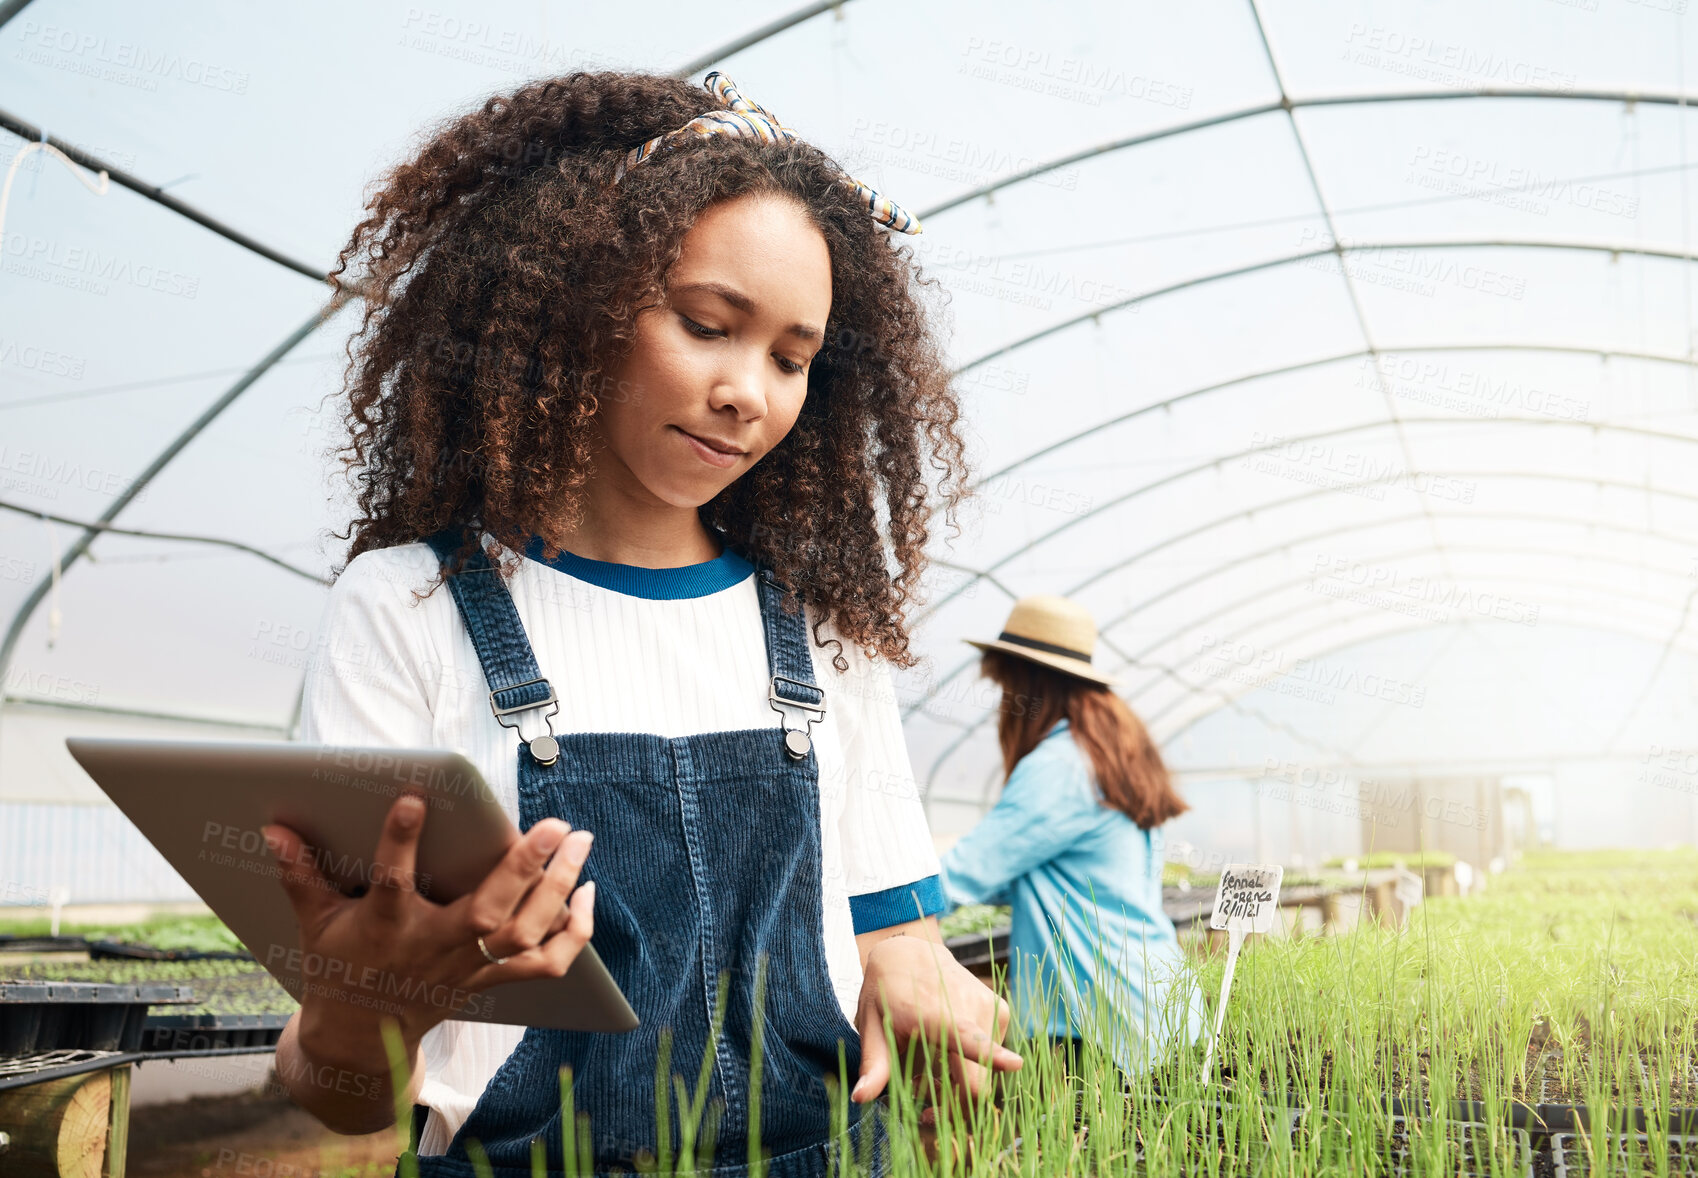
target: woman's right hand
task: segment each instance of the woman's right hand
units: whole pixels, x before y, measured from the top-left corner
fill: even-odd
[[[276,823],[261,830],[278,865],[299,926],[301,961],[317,965],[304,971],[300,1034],[309,1053],[325,1059],[346,1052],[368,1058],[379,1019],[386,1013],[397,1019],[409,1057],[426,1030],[465,1007],[474,994],[497,984],[564,974],[593,934],[594,881],[575,887],[594,835],[550,816],[533,824],[474,891],[446,905],[425,899],[416,889],[416,851],[428,807],[422,798],[405,793],[390,807],[373,857],[367,890],[356,899],[345,895],[316,868],[311,849],[296,831]],[[506,961],[494,965],[478,947],[480,935],[491,954]]]

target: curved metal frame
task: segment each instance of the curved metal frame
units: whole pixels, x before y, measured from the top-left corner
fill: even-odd
[[[1226,708],[1231,708],[1314,747],[1327,747],[1286,724],[1242,704],[1244,698],[1281,676],[1273,675],[1253,684],[1242,685],[1242,690],[1229,692],[1212,681],[1202,684],[1189,684],[1173,667],[1162,666],[1139,688],[1140,692],[1150,690],[1165,677],[1177,679],[1183,691],[1157,711],[1140,715],[1153,733],[1158,729],[1162,719],[1189,700],[1206,693],[1220,696],[1220,701],[1201,711],[1172,733],[1164,733],[1159,740],[1168,742],[1197,722]],[[1492,574],[1480,579],[1486,583],[1554,585],[1585,590],[1577,599],[1553,602],[1556,606],[1582,611],[1583,618],[1594,616],[1584,612],[1584,603],[1594,593],[1619,598],[1624,593],[1617,588],[1572,581],[1550,582],[1533,577]],[[1296,608],[1258,620],[1256,625],[1242,628],[1222,640],[1233,641],[1263,625],[1270,625],[1334,603],[1329,601],[1305,602]],[[936,758],[927,777],[926,794],[948,759],[965,744],[965,737],[989,722],[988,715],[971,725]],[[1345,626],[1372,619],[1376,615],[1366,606],[1361,612],[1347,618],[1327,619],[1323,626],[1300,632],[1299,637],[1333,626]],[[1303,654],[1297,661],[1313,661],[1335,651],[1348,649],[1363,642],[1376,640],[1380,635],[1372,634],[1361,638],[1353,638],[1317,654]],[[1622,634],[1651,641],[1658,622],[1648,618],[1634,618],[1644,631],[1621,629]],[[1456,550],[1526,555],[1529,550],[1478,546]],[[1644,603],[1675,609],[1660,599],[1641,594],[1625,594]],[[1478,620],[1471,618],[1457,618],[1444,621],[1431,621],[1431,625],[1463,625]],[[1337,764],[1353,764],[1357,760],[1346,751],[1336,750]],[[1409,550],[1407,554],[1432,555],[1435,550],[1429,545]],[[1606,562],[1618,567],[1645,568],[1631,561],[1610,560]],[[1683,652],[1698,658],[1698,647],[1681,646]],[[1300,582],[1289,582],[1274,589],[1276,593]],[[1550,551],[1542,554],[1563,557],[1573,554]],[[1664,576],[1679,577],[1684,575],[1657,569]],[[979,799],[981,806],[985,800],[985,790],[981,789]],[[1384,559],[1392,559],[1402,554],[1391,554]],[[950,799],[965,804],[968,799]],[[1242,607],[1242,600],[1234,607]]]
[[[1322,659],[1363,644],[1430,629],[1466,626],[1471,619],[1451,619],[1444,621],[1425,621],[1353,637],[1343,642],[1321,649],[1306,658]],[[1600,621],[1598,615],[1589,614],[1580,619],[1564,623],[1579,629],[1588,629],[1646,641],[1656,641],[1651,634],[1632,629],[1606,618]],[[1228,706],[1238,708],[1245,691],[1189,719],[1178,728],[1161,736],[1161,743],[1172,744],[1197,724]],[[993,768],[980,788],[977,805],[985,805],[989,787],[1000,775],[1000,768]],[[1359,764],[1358,759],[1343,753],[1338,759],[1323,763],[1349,767]],[[921,796],[928,804],[932,799],[931,790],[935,770],[921,786]],[[938,800],[960,805],[976,804],[972,798],[951,797]],[[1266,723],[1271,719],[1249,709],[1247,714]],[[1698,659],[1698,649],[1681,647],[1681,651]],[[1290,729],[1283,724],[1273,723],[1270,727]]]
[[[4,110],[0,110],[0,128],[28,142],[45,142],[81,166],[91,171],[106,174],[111,181],[201,226],[233,243],[291,271],[319,282],[327,282],[327,273],[274,248],[179,199],[159,187],[116,167],[74,144],[45,133],[44,129]]]
[[[1232,613],[1302,585],[1313,578],[1305,575],[1259,589],[1170,630],[1158,641],[1131,655],[1123,655],[1115,669],[1130,667],[1150,670],[1155,673],[1122,695],[1136,711],[1139,699],[1171,675],[1171,668],[1146,661],[1151,654],[1181,637]],[[1536,557],[1563,560],[1585,559],[1589,563],[1681,580],[1689,580],[1688,574],[1610,555],[1581,556],[1571,551],[1535,546],[1470,544],[1450,546],[1450,551],[1475,555],[1505,554],[1520,557]],[[1388,553],[1377,552],[1363,559],[1374,563],[1407,560],[1436,554],[1429,543]],[[1222,641],[1234,641],[1254,632],[1254,627],[1243,627],[1226,636]],[[1663,599],[1633,595],[1670,610],[1678,608]],[[1294,610],[1261,619],[1270,623],[1293,616]],[[1490,583],[1502,579],[1503,575],[1493,573],[1473,578]],[[1579,582],[1557,582],[1570,587]]]
[[[1315,174],[1295,118],[1295,110],[1314,107],[1478,99],[1548,100],[1689,105],[1687,96],[1625,92],[1491,88],[1430,93],[1376,93],[1294,100],[1288,93],[1260,15],[1252,1],[1251,12],[1280,90],[1280,100],[1070,153],[967,192],[924,211],[921,217],[931,217],[1012,185],[1095,156],[1283,110],[1291,121],[1313,183]],[[82,165],[102,171],[146,197],[279,264],[315,279],[324,278],[319,272],[216,222],[198,210],[66,143],[49,140]],[[332,313],[345,296],[340,295],[323,311],[234,385],[151,463],[143,477],[101,517],[101,524],[109,523],[145,481],[169,463],[204,426],[266,370]],[[826,0],[806,6],[731,42],[672,73],[686,75],[828,10],[839,10],[846,0]],[[1406,249],[1477,248],[1488,246],[1527,248],[1581,248],[1656,255],[1660,252],[1626,247],[1578,246],[1573,243],[1506,242],[1414,243]],[[0,650],[0,674],[8,665],[20,634],[42,597],[33,592],[13,615]],[[0,124],[28,138],[41,137],[40,129],[0,111]],[[67,565],[86,550],[94,534],[86,531],[75,543]],[[3,10],[8,19],[28,0],[12,0]],[[1316,182],[1321,214],[1331,223],[1331,213]],[[1400,247],[1362,245],[1338,247],[1322,253],[1343,253],[1347,249]],[[1254,270],[1301,260],[1311,254],[1258,265]],[[1186,287],[1232,275],[1220,275],[1187,283]],[[1379,354],[1370,338],[1366,355]],[[1390,424],[1402,427],[1394,409]]]
[[[105,172],[111,181],[282,267],[318,282],[328,281],[327,273],[264,243],[168,193],[164,189],[115,166],[76,145],[45,133],[44,128],[0,109],[0,128],[26,141],[41,141],[53,146],[82,167],[95,172]],[[672,77],[686,77],[726,56],[739,52],[826,11],[839,10],[851,0],[817,0],[807,5],[720,46],[705,55],[669,72]],[[0,5],[0,27],[23,8],[30,0],[8,0]]]
[[[1292,99],[1268,37],[1265,24],[1255,0],[1249,0],[1250,10],[1265,54],[1279,91],[1279,103],[1275,106],[1249,109],[1233,115],[1202,121],[1190,129],[1197,129],[1273,111],[1277,109],[1285,112],[1303,164],[1316,199],[1320,216],[1324,218],[1333,249],[1324,252],[1336,254],[1340,260],[1340,270],[1366,346],[1365,354],[1377,358],[1382,350],[1376,346],[1353,279],[1343,261],[1345,249],[1341,244],[1337,233],[1333,215],[1320,185],[1312,157],[1294,112],[1300,103]],[[1154,135],[1127,140],[1082,154],[1076,153],[1065,159],[1039,165],[1018,176],[994,183],[953,203],[958,204],[977,195],[988,195],[1000,187],[1039,175],[1056,167],[1101,153],[1105,150],[1116,150],[1152,140]],[[1399,446],[1404,457],[1406,467],[1412,470],[1418,469],[1400,415],[1376,363],[1375,378],[1397,436]],[[1092,313],[1030,335],[1015,343],[981,357],[965,368],[969,368],[994,356],[1001,355],[1074,324],[1088,320],[1100,323],[1100,313]],[[1424,500],[1420,506],[1431,531],[1435,555],[1448,572],[1449,564],[1445,546],[1439,536],[1431,505]],[[1681,621],[1666,640],[1662,657],[1658,662],[1659,669],[1670,651],[1692,607],[1693,596],[1689,595],[1681,614]],[[1139,296],[1107,309],[1135,305],[1148,296]],[[1265,268],[1266,264],[1233,271],[1234,276]],[[925,216],[935,215],[954,204],[948,204],[927,210]],[[1170,287],[1169,291],[1200,284],[1194,280]],[[1679,255],[1681,261],[1691,262],[1691,253],[1687,251]],[[1497,96],[1495,92],[1479,91],[1474,97]],[[1683,94],[1674,100],[1684,109],[1687,104]],[[1451,98],[1464,96],[1452,92],[1439,97]],[[1441,248],[1429,243],[1423,243],[1419,248]],[[1052,530],[1051,535],[1063,530],[1068,524]],[[993,569],[1000,566],[999,562],[992,565]],[[1237,707],[1236,700],[1231,700],[1232,705]],[[1319,256],[1313,252],[1310,257]],[[1653,671],[1653,681],[1657,672]]]
[[[0,510],[16,513],[93,532],[122,535],[136,538],[167,540],[204,544],[227,548],[250,555],[279,567],[295,575],[327,587],[332,583],[324,577],[290,563],[262,549],[236,540],[200,534],[176,533],[120,527],[109,523],[93,523],[52,513],[44,512],[0,499]]]
[[[1517,89],[1488,87],[1430,92],[1385,92],[1295,99],[1284,94],[1277,100],[1069,152],[963,193],[925,209],[918,214],[924,220],[1047,173],[1100,156],[1265,115],[1315,108],[1396,103],[1468,100],[1543,100],[1665,105],[1698,110],[1698,95],[1602,90]]]
[[[1200,121],[1191,127],[1171,133],[1182,133],[1186,130],[1195,130],[1278,110],[1285,111],[1303,164],[1315,196],[1319,214],[1326,223],[1333,248],[1305,255],[1310,258],[1325,253],[1336,254],[1340,260],[1340,270],[1366,346],[1363,354],[1377,358],[1382,350],[1376,345],[1353,279],[1343,261],[1346,248],[1341,245],[1332,213],[1320,185],[1312,157],[1294,112],[1298,106],[1308,104],[1292,99],[1275,55],[1259,10],[1254,0],[1249,0],[1250,10],[1265,54],[1279,91],[1279,104],[1247,109],[1233,114]],[[993,191],[1082,159],[1113,150],[1118,150],[1166,136],[1159,134],[1136,137],[1039,165],[1023,173],[986,186],[955,201],[927,210],[924,215],[929,217],[981,194],[987,196]],[[1376,363],[1375,372],[1376,383],[1383,398],[1407,467],[1413,471],[1417,467],[1401,417]],[[1004,355],[1017,348],[1078,323],[1088,320],[1100,323],[1100,310],[1042,330],[984,356],[964,367],[962,371],[995,356]],[[1438,534],[1430,504],[1423,500],[1421,507],[1432,533],[1434,552],[1441,564],[1448,568],[1446,549]],[[1267,268],[1267,263],[1200,280],[1193,280],[1166,288],[1168,292],[1229,276],[1235,276]],[[1469,94],[1449,93],[1438,95],[1410,96],[1419,99],[1469,97],[1497,97],[1505,95],[1494,89],[1486,89]],[[1479,248],[1482,243],[1451,243],[1448,247],[1440,243],[1420,243],[1410,248]],[[1594,93],[1575,94],[1566,92],[1561,96],[1568,98],[1597,99],[1606,96]],[[1103,310],[1135,305],[1151,296],[1139,296]],[[1663,654],[1665,659],[1679,632],[1678,628],[1668,637]],[[1689,596],[1681,616],[1682,626],[1693,602]],[[1681,261],[1691,262],[1691,252],[1684,251],[1678,256]],[[1685,95],[1672,99],[1683,108],[1687,105]],[[1521,245],[1525,243],[1498,242],[1499,246]],[[1348,99],[1334,99],[1333,104],[1348,102]],[[1065,529],[1066,525],[1052,530],[1051,535]],[[1515,95],[1521,97],[1531,96],[1523,92]],[[1357,245],[1350,249],[1370,248]],[[1015,463],[1010,470],[1023,463]]]
[[[850,0],[818,0],[818,1],[772,21],[670,72],[672,77],[686,77],[719,61],[825,12],[840,10]]]
[[[1247,562],[1258,561],[1287,551],[1295,545],[1328,539],[1354,532],[1370,531],[1420,521],[1421,514],[1410,513],[1399,516],[1354,522],[1287,539],[1232,562],[1219,562],[1128,608],[1104,623],[1100,632],[1105,645],[1121,654],[1124,661],[1116,667],[1143,666],[1143,658],[1188,631],[1263,595],[1264,590],[1232,601],[1229,605],[1167,631],[1161,639],[1130,656],[1123,654],[1108,636],[1119,622],[1155,603],[1207,581]],[[1612,533],[1649,537],[1690,548],[1697,541],[1652,530],[1631,528],[1555,516],[1536,516],[1519,513],[1493,513],[1454,516],[1459,519],[1501,522],[1510,520],[1549,523],[1594,529],[1603,526]],[[1603,562],[1675,576],[1679,575],[1651,566],[1606,557],[1593,557]],[[1399,554],[1377,554],[1372,559],[1389,560],[1435,552],[1429,543]],[[943,685],[976,665],[979,656],[970,656],[937,683]],[[934,692],[904,710],[905,717],[923,708]],[[1580,553],[1564,553],[1557,550],[1538,550],[1541,555],[1582,557]],[[934,762],[933,772],[952,749],[953,745]],[[1493,551],[1533,551],[1520,548],[1506,549],[1500,545]],[[1458,546],[1458,551],[1472,550],[1479,546]],[[976,729],[977,724],[965,729],[964,736]]]
[[[1361,644],[1408,632],[1415,632],[1423,629],[1467,624],[1469,619],[1457,619],[1441,622],[1431,622],[1393,629],[1386,632],[1359,636],[1334,646],[1324,647],[1308,657],[1312,659],[1320,659]],[[1629,629],[1612,618],[1589,615],[1583,619],[1568,623],[1578,629],[1593,629],[1648,641],[1656,641],[1652,636]],[[1197,723],[1218,712],[1219,708],[1210,708],[1191,718],[1163,738],[1169,741],[1176,740]],[[1284,640],[1295,641],[1317,631],[1323,627],[1312,628]],[[1698,651],[1686,649],[1686,653],[1698,656]]]
[[[1583,595],[1611,596],[1632,600],[1678,613],[1678,606],[1648,595],[1585,581],[1567,579],[1543,581],[1536,577],[1506,573],[1493,573],[1475,577],[1480,583],[1493,586],[1506,585],[1544,584],[1563,590],[1577,590]],[[1330,606],[1338,606],[1341,599],[1328,599],[1324,601],[1301,601],[1291,608],[1267,616],[1240,628],[1223,638],[1224,642],[1250,642],[1258,648],[1273,649],[1275,644],[1261,641],[1263,630]],[[1212,690],[1212,684],[1201,689],[1182,683],[1186,691],[1159,705],[1143,718],[1153,727],[1204,690]],[[1343,599],[1344,606],[1360,606],[1360,612],[1325,619],[1328,625],[1346,625],[1387,612],[1370,605]],[[1169,670],[1161,667],[1162,673],[1144,681],[1139,692],[1150,691]],[[1304,653],[1295,657],[1293,661],[1311,660],[1318,656]],[[1648,626],[1654,625],[1649,616],[1632,619]],[[1457,621],[1483,623],[1479,618],[1461,617]],[[1290,590],[1292,582],[1275,588],[1277,593]],[[1632,562],[1599,562],[1632,567]],[[1569,601],[1551,603],[1558,605],[1574,605]],[[1513,554],[1522,555],[1522,550],[1512,549]],[[1210,711],[1219,710],[1219,705],[1211,705]],[[1337,611],[1342,615],[1347,611],[1341,606]],[[1261,684],[1248,687],[1251,692]],[[1240,699],[1245,692],[1232,696]],[[1284,654],[1284,645],[1277,647]]]
[[[972,570],[972,577],[920,611],[915,621],[925,619],[965,591],[967,587],[1085,520],[1153,491],[1217,468],[1224,463],[1298,443],[1334,438],[1393,426],[1393,422],[1380,420],[1308,434],[1284,437],[1268,445],[1248,448],[1165,476],[1094,506],[997,558],[984,570]],[[1698,445],[1698,437],[1619,423],[1572,422],[1551,418],[1497,418],[1464,424],[1453,418],[1404,418],[1404,425],[1439,425],[1478,424],[1584,428],[1597,432],[1618,433]],[[1162,546],[1193,536],[1221,522],[1227,522],[1325,494],[1348,489],[1383,484],[1384,479],[1371,479],[1348,483],[1331,484],[1297,496],[1273,501],[1169,538]],[[1104,568],[1067,592],[1077,592],[1109,573],[1125,567],[1126,562]],[[1439,473],[1412,465],[1407,474]]]
[[[1502,239],[1438,241],[1376,241],[1339,245],[1275,258],[1181,280],[1052,324],[979,356],[954,370],[957,375],[1041,340],[1083,324],[1099,322],[1103,316],[1182,291],[1324,257],[1334,257],[1356,252],[1404,250],[1415,251],[1482,249],[1521,249],[1638,256],[1688,263],[1695,259],[1683,253],[1652,247],[1574,242]],[[1373,346],[1370,338],[1368,352],[1376,353],[1392,349]]]
[[[1342,527],[1330,528],[1265,549],[1244,559],[1258,560],[1286,551],[1294,544],[1329,539],[1352,532],[1371,531],[1384,527],[1418,521],[1420,516],[1409,514],[1391,519],[1363,521]],[[1589,559],[1669,576],[1685,576],[1653,565],[1618,560],[1612,556],[1592,556],[1560,550],[1513,546],[1456,545],[1456,551],[1515,551],[1535,555]],[[1258,591],[1166,632],[1159,641],[1128,657],[1124,665],[1141,666],[1140,660],[1177,636],[1257,599],[1263,591]],[[1235,566],[1223,562],[1172,586],[1119,614],[1102,629],[1105,635],[1134,612],[1210,579]],[[1657,532],[1611,526],[1610,533],[1655,538],[1667,543],[1688,544],[1686,540]],[[1364,559],[1377,561],[1401,559],[1433,552],[1432,545],[1428,544],[1394,553],[1377,553]],[[1565,522],[1591,529],[1598,526],[1596,521],[1568,520],[1562,517],[1549,517],[1549,522]],[[1484,518],[1500,520],[1502,515]]]
[[[1175,583],[1106,620],[1098,630],[1105,642],[1116,626],[1128,617],[1175,594],[1194,587],[1232,568],[1286,552],[1294,545],[1329,539],[1354,532],[1367,531],[1420,521],[1421,513],[1407,513],[1399,516],[1377,518],[1328,527],[1302,536],[1288,538],[1252,553],[1205,567],[1203,571]],[[1543,522],[1552,522],[1594,529],[1603,525],[1610,531],[1627,531],[1631,534],[1654,536],[1671,543],[1690,544],[1696,542],[1641,529],[1627,529],[1593,520],[1576,520],[1565,517],[1531,517]],[[1455,514],[1459,520],[1521,521],[1530,517],[1519,514],[1493,513]],[[964,659],[938,682],[944,685],[977,662],[977,655]],[[1258,514],[1261,509],[1248,509],[1216,521],[1219,526]],[[1145,550],[1118,567],[1124,567],[1160,550],[1165,544]],[[1552,480],[1585,483],[1593,481],[1577,476],[1551,475]],[[906,717],[925,705],[923,699],[903,712]],[[1654,488],[1658,492],[1693,499],[1698,497]],[[1456,472],[1459,477],[1471,477],[1478,472]],[[1011,599],[1018,595],[999,585]],[[1433,551],[1432,545],[1416,551]],[[1162,640],[1169,640],[1175,630]]]
[[[61,576],[85,553],[104,525],[110,524],[151,481],[216,418],[272,367],[338,311],[352,296],[349,291],[335,293],[330,300],[212,403],[137,475],[102,513],[69,547],[60,562]],[[44,580],[31,589],[14,614],[0,646],[0,677],[5,674],[28,619],[49,591],[50,582]],[[5,710],[0,700],[0,716]]]
[[[1178,405],[1215,393],[1231,391],[1249,383],[1381,355],[1438,354],[1453,352],[1531,352],[1565,356],[1595,356],[1607,363],[1611,358],[1698,368],[1698,359],[1614,349],[1587,348],[1573,345],[1511,343],[1469,344],[1465,343],[1382,347],[1376,351],[1366,348],[1258,371],[1193,389],[1098,422],[1064,438],[1045,445],[974,481],[968,487],[975,490],[1035,461],[1105,431],[1157,412],[1168,412]],[[1472,419],[1458,418],[1460,424]]]
[[[1100,629],[1106,645],[1115,648],[1107,637],[1122,620],[1172,595],[1202,583],[1238,565],[1288,551],[1293,545],[1328,539],[1353,532],[1368,531],[1421,521],[1423,513],[1408,513],[1329,527],[1304,536],[1290,537],[1250,555],[1219,562],[1131,606],[1104,622]],[[1628,528],[1608,521],[1580,520],[1565,516],[1543,516],[1531,513],[1446,513],[1445,518],[1479,521],[1537,522],[1652,537],[1689,548],[1698,544],[1698,537],[1677,536],[1654,529]],[[1332,491],[1373,484],[1376,480],[1365,480],[1359,483],[1321,489],[1272,504],[1237,512],[1147,548],[1110,568],[1116,571],[1136,563],[1182,539],[1262,513],[1272,506],[1282,506]],[[1554,481],[1596,486],[1601,480],[1556,473],[1443,471],[1421,471],[1416,473],[1462,477],[1544,478]],[[977,664],[977,655],[965,658],[918,701],[904,709],[904,719],[923,707],[939,687]],[[981,719],[968,727],[936,756],[926,778],[932,780],[950,755],[985,721]],[[1698,496],[1664,488],[1605,482],[1619,489],[1664,494],[1696,501]],[[1195,626],[1194,622],[1183,629],[1171,629],[1159,642],[1128,658],[1122,665],[1138,665],[1137,659]],[[1069,595],[1100,574],[1066,591]],[[1416,551],[1433,552],[1435,546],[1429,545]]]
[[[1233,564],[1222,561],[1119,613],[1103,623],[1098,632],[1106,636],[1128,616],[1185,589],[1196,586],[1235,565],[1275,555],[1295,545],[1355,532],[1415,522],[1423,518],[1418,512],[1327,527],[1318,532],[1287,539],[1244,557],[1235,557]],[[1495,512],[1491,513],[1454,513],[1447,518],[1475,521],[1538,521],[1652,536],[1674,543],[1693,545],[1697,540],[1663,534],[1659,530],[1627,529],[1606,521]],[[1268,506],[1241,510],[1147,548],[1112,567],[1116,571],[1136,563],[1178,541],[1189,539],[1204,531],[1252,517],[1268,509],[1304,500],[1325,491],[1317,491],[1283,500]],[[977,655],[964,659],[939,682],[945,683],[977,661]],[[1550,480],[1587,484],[1595,481],[1583,477],[1552,474]],[[1692,499],[1698,496],[1656,488],[1632,488],[1636,491],[1645,490]],[[1481,477],[1481,472],[1456,472],[1458,477]],[[1371,483],[1349,484],[1323,490],[1346,489]],[[1417,472],[1449,477],[1444,471]],[[1521,472],[1513,472],[1510,477],[1529,477]],[[1613,483],[1616,488],[1627,488],[1629,484]],[[1066,591],[1070,594],[1078,591],[1077,587]],[[1484,477],[1491,477],[1492,472],[1484,472]],[[911,706],[905,715],[916,709]]]

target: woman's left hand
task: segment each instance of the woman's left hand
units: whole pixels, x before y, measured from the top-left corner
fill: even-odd
[[[888,1003],[891,1034],[900,1050],[917,1037],[941,1046],[952,1077],[976,1098],[988,1081],[992,1070],[1013,1071],[1023,1066],[1021,1057],[1001,1043],[1012,1016],[1008,1003],[963,967],[945,946],[921,936],[896,935],[876,943],[868,955],[856,1020],[861,1036],[861,1074],[850,1095],[857,1102],[871,1101],[885,1089],[890,1077],[890,1055],[884,1032],[883,1007]]]

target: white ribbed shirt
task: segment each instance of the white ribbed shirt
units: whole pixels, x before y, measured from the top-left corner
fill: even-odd
[[[572,558],[572,567],[620,573],[599,582],[523,557],[508,587],[542,673],[560,700],[554,732],[640,732],[672,737],[780,724],[768,700],[769,671],[754,575],[694,597],[648,597],[607,586],[640,582],[649,570]],[[436,556],[424,542],[365,552],[350,562],[330,591],[304,689],[298,740],[335,746],[456,747],[476,766],[517,826],[518,734],[496,722],[473,644],[446,584],[415,604],[437,571]],[[826,692],[826,716],[810,728],[820,775],[824,951],[834,991],[846,1018],[854,1022],[862,976],[849,900],[935,877],[940,869],[906,747],[889,667],[824,624],[821,635],[840,639],[848,670],[840,674],[831,663],[838,646],[813,642],[814,612],[805,615],[816,683]],[[431,1109],[418,1149],[424,1155],[443,1153],[490,1080],[523,1036],[524,1027],[448,1019],[427,1032],[421,1044],[427,1074],[418,1099]],[[543,731],[539,710],[520,713],[526,739]]]

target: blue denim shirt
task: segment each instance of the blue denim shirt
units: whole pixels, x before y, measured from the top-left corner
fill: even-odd
[[[995,807],[942,857],[941,883],[951,907],[972,903],[1011,905],[1010,994],[1015,1020],[1026,1033],[1095,1037],[1129,1073],[1176,1040],[1194,1043],[1204,1024],[1201,997],[1162,905],[1163,832],[1158,828],[1146,832],[1122,812],[1100,802],[1089,761],[1063,717],[1014,768]]]

